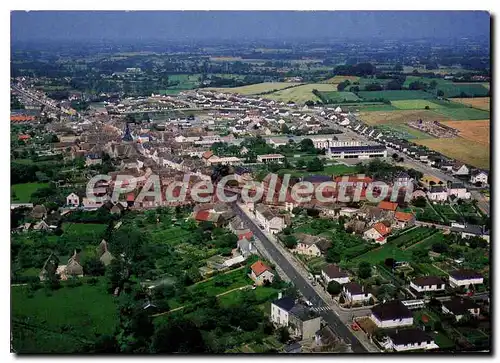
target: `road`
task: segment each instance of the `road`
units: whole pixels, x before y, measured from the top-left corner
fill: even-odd
[[[267,251],[284,272],[291,280],[304,297],[310,301],[320,302],[319,308],[328,306],[309,283],[295,268],[258,227],[253,220],[248,217],[240,208],[236,203],[231,203],[232,208],[236,214],[238,214],[254,234],[261,242]],[[319,313],[322,318],[343,338],[346,343],[351,345],[352,351],[356,353],[368,353],[368,351],[353,334],[345,324],[341,320],[336,313],[330,310],[326,310]]]

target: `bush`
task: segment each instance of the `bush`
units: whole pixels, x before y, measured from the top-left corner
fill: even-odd
[[[327,288],[328,293],[329,293],[332,295],[338,295],[341,291],[341,286],[338,282],[334,281],[330,281]]]
[[[98,283],[98,279],[96,277],[92,277],[88,279],[87,282],[88,285],[92,285],[92,286],[97,284]]]

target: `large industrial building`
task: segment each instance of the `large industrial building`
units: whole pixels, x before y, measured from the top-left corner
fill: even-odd
[[[338,159],[356,158],[361,159],[366,159],[380,157],[387,157],[387,150],[385,146],[381,145],[362,145],[361,143],[354,141],[340,141],[338,142],[334,142],[327,150],[326,155],[331,158]]]

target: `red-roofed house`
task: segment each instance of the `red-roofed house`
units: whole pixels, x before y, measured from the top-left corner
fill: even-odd
[[[18,140],[21,141],[26,141],[31,138],[31,136],[27,134],[21,134],[18,136]]]
[[[395,212],[398,206],[398,204],[397,203],[385,201],[381,201],[377,207],[383,210]]]
[[[201,210],[196,213],[194,217],[197,222],[201,222],[205,221],[214,223],[217,227],[219,220],[220,214],[215,212],[212,212],[208,210]]]
[[[415,223],[415,215],[411,213],[401,212],[396,212],[394,217],[395,217],[394,229],[395,228],[399,228],[403,229],[414,225]]]
[[[368,240],[374,240],[378,243],[382,244],[386,243],[386,237],[390,234],[391,230],[391,228],[386,226],[383,222],[379,222],[377,223],[376,223],[370,228],[364,232],[364,238]]]
[[[205,152],[204,152],[202,156],[202,159],[206,165],[210,165],[210,162],[208,160],[213,157],[214,157],[214,155],[213,151],[209,150]]]
[[[251,265],[251,272],[249,276],[255,283],[257,285],[262,285],[267,281],[270,283],[272,283],[274,276],[274,275],[271,270],[271,268],[261,261],[260,260]]]

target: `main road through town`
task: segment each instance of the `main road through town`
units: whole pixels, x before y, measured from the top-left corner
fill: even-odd
[[[280,267],[306,299],[310,301],[323,302],[326,307],[321,297],[312,287],[306,279],[299,274],[295,268],[287,259],[266,236],[259,228],[252,219],[247,216],[236,203],[231,203],[232,208],[241,218],[260,241],[265,248],[267,252]],[[351,348],[354,353],[368,353],[368,351],[353,334],[334,312],[329,310],[319,312],[322,317],[347,344],[350,344]]]

